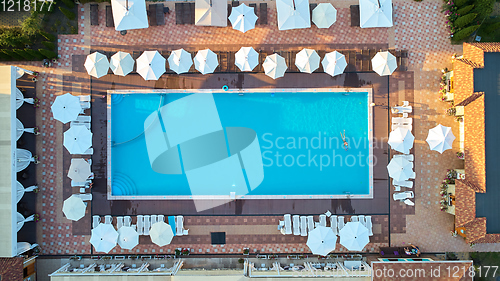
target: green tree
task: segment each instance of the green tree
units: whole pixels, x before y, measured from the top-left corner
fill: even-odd
[[[472,22],[477,16],[477,14],[473,13],[469,14],[467,14],[463,16],[458,17],[454,22],[454,26],[457,28],[461,28],[464,27]]]
[[[37,34],[41,29],[41,19],[36,12],[23,21],[21,23],[21,29],[23,33],[29,36],[33,36]]]
[[[24,47],[25,44],[29,44],[30,42],[28,36],[23,33],[21,29],[22,28],[15,27],[13,28],[0,28],[0,46],[3,47],[17,48]]]
[[[38,32],[46,39],[49,41],[54,41],[56,40],[56,36],[55,36],[52,34],[42,31]]]
[[[55,44],[51,42],[47,41],[42,41],[42,43],[46,48],[50,50],[54,50],[55,48]]]
[[[474,3],[475,3],[475,7],[473,10],[473,12],[478,14],[480,20],[481,19],[488,16],[492,13],[495,1],[496,0],[475,0]]]
[[[456,6],[460,8],[466,5],[469,0],[456,0],[454,1],[453,1],[455,5]]]
[[[50,50],[44,49],[39,49],[39,52],[47,58],[50,59],[58,57],[56,56],[58,55],[54,52]]]
[[[76,16],[73,12],[63,7],[59,6],[60,11],[70,20],[75,20]]]
[[[479,25],[473,25],[475,26],[470,26],[461,30],[454,34],[454,35],[452,38],[453,41],[458,42],[468,37],[475,31],[479,28]]]
[[[461,16],[465,15],[474,8],[474,5],[470,5],[466,6],[457,10],[456,13]]]

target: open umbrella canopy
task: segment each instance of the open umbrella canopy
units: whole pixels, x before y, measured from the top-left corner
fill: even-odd
[[[195,0],[195,25],[204,26],[220,26],[224,27],[227,26],[227,10],[227,0]]]
[[[360,18],[360,28],[386,27],[393,27],[392,12],[392,0],[359,0]]]
[[[244,4],[242,4],[237,7],[233,7],[229,19],[233,28],[240,31],[244,33],[249,30],[255,28],[255,24],[258,18],[254,12],[254,8],[249,7]]]
[[[117,245],[117,241],[119,234],[111,224],[99,224],[97,227],[91,230],[91,235],[90,242],[94,247],[96,252],[103,252],[107,253],[113,249]]]
[[[75,221],[77,221],[85,216],[86,205],[85,204],[80,197],[74,196],[72,195],[67,199],[63,202],[63,206],[62,210],[67,219]]]
[[[206,74],[213,73],[219,64],[218,61],[217,56],[214,52],[209,49],[206,49],[198,51],[194,59],[195,68],[201,73],[204,75]]]
[[[396,157],[398,158],[392,158],[390,162],[387,167],[388,171],[390,177],[397,181],[403,181],[407,180],[412,176],[413,172],[413,164],[405,158],[401,157]]]
[[[341,74],[342,74],[347,66],[347,63],[344,55],[336,51],[332,51],[334,52],[327,53],[322,61],[322,65],[325,73],[330,74],[328,75],[335,76]]]
[[[73,126],[64,133],[64,139],[63,144],[69,152],[71,154],[82,154],[92,146],[92,133],[85,126],[81,125],[79,126]]]
[[[296,54],[295,64],[297,67],[301,72],[310,73],[314,72],[315,70],[319,68],[320,61],[320,57],[315,50],[311,49],[304,49],[302,50]]]
[[[437,151],[442,154],[446,150],[452,148],[453,141],[456,139],[452,132],[451,127],[446,127],[439,124],[439,125],[429,130],[428,136],[426,140],[429,145],[430,149]]]
[[[167,60],[157,51],[144,51],[138,59],[137,57],[137,73],[142,76],[146,80],[158,80],[163,73],[165,73],[166,69],[165,65]]]
[[[71,164],[69,168],[68,175],[68,177],[77,182],[83,182],[85,181],[91,176],[91,172],[90,165],[86,160],[79,158],[75,159],[71,159]]]
[[[313,9],[312,16],[312,20],[315,25],[319,28],[328,28],[336,22],[337,12],[337,11],[333,6],[332,4],[328,3],[320,3]]]
[[[149,27],[146,8],[146,4],[145,0],[112,0],[111,3],[115,30],[119,31],[126,30],[147,28]]]
[[[287,67],[285,59],[281,56],[277,54],[274,54],[267,56],[263,64],[263,67],[266,75],[274,79],[276,79],[284,76],[284,74],[287,69]]]
[[[190,53],[181,48],[176,50],[172,51],[168,59],[169,67],[170,69],[178,74],[187,73],[193,64],[193,60]]]
[[[259,54],[251,47],[241,47],[239,51],[235,53],[235,65],[242,71],[252,71],[259,63]]]
[[[110,67],[114,74],[117,75],[121,76],[125,76],[131,72],[133,71],[133,69],[135,62],[129,53],[119,51],[112,56],[110,62]]]
[[[372,59],[372,67],[373,71],[374,71],[381,76],[391,75],[396,69],[397,68],[397,64],[396,57],[387,51],[383,51],[385,52],[378,52]]]
[[[51,107],[52,115],[53,113],[53,118],[65,124],[66,123],[76,120],[78,116],[82,109],[79,98],[70,94],[71,93],[67,93],[63,95],[57,96],[54,102]]]
[[[172,239],[174,236],[172,229],[172,227],[164,222],[161,221],[154,224],[153,224],[150,230],[150,235],[152,242],[156,244],[161,247],[170,244]]]
[[[309,232],[307,242],[306,244],[310,249],[313,254],[324,256],[328,255],[331,251],[335,250],[336,245],[337,237],[333,232],[331,228],[322,226],[320,226]]]
[[[311,28],[310,15],[309,0],[276,0],[276,6],[278,18],[278,29],[281,30],[297,29],[304,28]]]
[[[369,234],[368,229],[359,222],[348,222],[339,232],[340,240],[340,244],[347,248],[350,251],[362,251],[365,246],[369,243]]]
[[[84,64],[88,74],[94,77],[99,78],[106,75],[108,72],[109,66],[109,62],[106,56],[98,52],[94,52],[94,53],[88,55]]]
[[[389,137],[388,143],[391,147],[393,149],[402,153],[408,154],[414,143],[414,137],[411,132],[408,129],[398,128],[395,130],[390,132]]]
[[[126,249],[130,250],[139,244],[139,235],[135,229],[131,227],[127,226],[122,226],[118,231],[118,243],[122,249]]]

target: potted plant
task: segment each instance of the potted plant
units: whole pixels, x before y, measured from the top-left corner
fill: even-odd
[[[191,252],[187,249],[183,249],[182,251],[182,255],[189,255],[190,253]]]
[[[37,222],[40,220],[40,215],[37,213],[35,213],[34,216],[34,221]]]
[[[458,159],[464,159],[464,153],[462,152],[457,152],[457,155]]]
[[[243,255],[249,255],[249,248],[244,248],[243,251]]]
[[[175,254],[176,256],[180,256],[181,254],[181,250],[179,249],[175,249]]]
[[[244,259],[243,258],[239,258],[238,261],[238,263],[243,264],[244,263]]]

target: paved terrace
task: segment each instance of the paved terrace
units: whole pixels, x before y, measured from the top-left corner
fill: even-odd
[[[327,30],[320,30],[314,27],[305,30],[277,31],[275,13],[272,2],[269,6],[269,25],[243,34],[227,28],[212,28],[188,26],[175,26],[174,12],[166,17],[166,26],[154,27],[141,31],[130,31],[124,38],[113,29],[104,27],[104,17],[100,18],[100,26],[90,27],[88,9],[79,11],[80,35],[64,35],[59,37],[60,59],[56,68],[42,69],[39,63],[8,63],[43,72],[37,86],[37,95],[44,101],[37,113],[37,121],[44,134],[38,137],[37,154],[41,156],[42,164],[37,166],[41,191],[38,195],[38,210],[42,218],[37,227],[38,240],[44,254],[90,254],[89,235],[81,235],[71,222],[64,218],[61,211],[64,195],[63,182],[66,177],[63,166],[62,125],[51,118],[50,106],[56,96],[65,92],[71,77],[85,78],[71,74],[73,66],[72,55],[84,55],[97,45],[113,48],[123,45],[140,45],[146,49],[158,46],[181,46],[203,48],[237,42],[257,48],[269,42],[302,46],[313,45],[318,49],[323,45],[336,46],[340,49],[350,49],[369,44],[379,44],[398,49],[409,49],[410,72],[400,73],[388,80],[392,103],[396,103],[413,94],[414,101],[415,167],[417,178],[414,190],[416,197],[416,206],[411,209],[398,203],[390,202],[390,215],[375,216],[376,224],[380,225],[381,232],[388,236],[390,230],[390,244],[399,246],[409,242],[419,245],[424,252],[451,251],[467,251],[471,248],[460,238],[454,238],[449,234],[453,227],[453,216],[439,211],[439,184],[444,176],[447,168],[461,165],[453,150],[440,155],[435,152],[430,152],[424,140],[428,129],[439,123],[452,127],[458,137],[458,126],[454,119],[443,114],[448,105],[439,101],[439,81],[441,68],[450,66],[450,55],[461,52],[461,47],[449,45],[444,18],[440,12],[442,1],[434,0],[419,2],[394,0],[395,28],[362,29],[349,26],[348,2],[332,1],[338,11],[338,19],[334,27]],[[203,253],[208,249],[212,252],[240,252],[244,246],[263,252],[304,252],[308,249],[300,237],[286,237],[274,233],[279,216],[187,216],[185,226],[192,229],[190,236],[182,237],[166,250],[182,245]],[[233,243],[224,247],[207,245],[197,233],[208,231],[202,227],[210,227],[235,231]],[[89,84],[76,82],[71,86],[74,94],[90,92]],[[500,250],[500,244],[475,245],[474,251]],[[149,251],[162,252],[147,245],[135,248],[142,253]],[[245,236],[243,230],[250,231],[246,226],[250,222],[256,226],[251,229],[256,236]],[[397,75],[412,75],[413,83],[400,80]],[[373,243],[367,247],[368,251],[375,251],[378,243]],[[385,245],[389,241],[384,237],[379,241]],[[118,248],[112,251],[122,252]],[[100,10],[104,14],[104,6]]]

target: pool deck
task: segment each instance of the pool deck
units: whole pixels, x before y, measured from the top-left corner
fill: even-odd
[[[328,210],[341,214],[373,214],[374,226],[377,230],[366,250],[372,252],[385,245],[400,246],[410,242],[420,246],[423,252],[470,251],[470,247],[461,238],[453,238],[449,233],[453,228],[453,216],[439,211],[439,185],[447,169],[460,165],[453,149],[441,155],[429,151],[425,141],[428,129],[439,123],[453,128],[454,134],[458,136],[458,123],[443,114],[448,105],[437,100],[441,68],[450,66],[450,55],[461,52],[461,46],[449,45],[444,16],[440,13],[442,1],[432,0],[421,2],[394,0],[395,27],[386,29],[360,29],[349,26],[348,3],[344,1],[332,1],[339,10],[336,31],[313,28],[305,30],[277,32],[274,9],[270,7],[268,26],[260,27],[252,33],[238,34],[226,28],[216,29],[173,25],[174,12],[167,16],[167,25],[163,27],[152,27],[145,31],[134,31],[123,37],[113,30],[104,26],[104,7],[101,7],[100,25],[90,27],[88,9],[79,11],[80,35],[59,35],[59,53],[61,58],[54,68],[44,69],[39,63],[13,62],[9,63],[41,72],[37,86],[37,95],[43,102],[36,114],[36,121],[44,133],[37,138],[37,152],[43,162],[36,167],[41,191],[37,196],[37,211],[42,217],[37,226],[37,240],[45,255],[92,254],[90,243],[90,214],[177,214],[185,216],[185,227],[190,229],[190,235],[175,238],[172,245],[160,249],[153,246],[144,237],[134,252],[151,254],[170,253],[176,247],[189,247],[196,253],[240,253],[243,247],[266,253],[300,253],[308,251],[303,237],[280,235],[275,227],[284,213],[316,215]],[[136,201],[105,201],[105,154],[103,150],[106,131],[102,129],[106,121],[105,99],[101,96],[109,89],[128,89],[136,87],[161,88],[219,88],[226,84],[236,88],[269,87],[362,87],[371,81],[377,91],[374,123],[375,135],[388,138],[388,106],[408,99],[414,107],[415,169],[417,176],[413,190],[415,194],[415,207],[392,201],[384,165],[377,165],[373,173],[383,175],[376,180],[373,205],[361,200],[266,200],[262,202],[237,201],[201,214],[195,214],[192,203],[156,201],[146,204]],[[149,49],[160,45],[164,50],[180,46],[187,48],[198,49],[215,46],[233,48],[235,42],[266,48],[269,41],[283,49],[305,46],[318,49],[339,48],[343,49],[390,48],[409,50],[409,72],[396,72],[389,78],[382,78],[372,73],[352,73],[344,75],[347,79],[332,79],[321,73],[310,75],[290,73],[275,81],[260,74],[215,74],[208,76],[193,74],[178,77],[165,75],[158,81],[145,81],[136,74],[125,78],[109,75],[100,79],[91,79],[83,70],[82,58],[92,49],[101,48],[117,49],[128,44],[131,49]],[[51,118],[50,106],[56,96],[66,92],[77,94],[92,94],[92,126],[94,133],[93,169],[96,175],[92,208],[84,219],[77,222],[69,222],[61,215],[62,201],[75,191],[68,187],[69,181],[65,174],[69,165],[69,155],[62,146],[63,126]],[[229,244],[223,247],[210,245],[208,232],[226,230]],[[488,244],[475,246],[476,251],[500,250],[500,244]],[[379,157],[388,160],[389,155],[386,147],[375,151]],[[122,253],[118,247],[110,253]],[[341,246],[336,251],[346,251]]]

